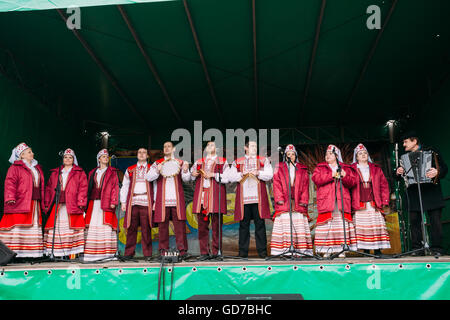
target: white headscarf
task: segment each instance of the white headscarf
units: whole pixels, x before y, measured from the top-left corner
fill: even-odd
[[[97,166],[101,165],[99,164],[99,160],[101,156],[105,155],[109,157],[109,154],[107,149],[103,149],[99,151],[97,155]]]
[[[343,161],[340,149],[335,146],[335,145],[330,144],[327,148],[326,152],[331,151],[329,152],[333,152],[333,151],[337,154],[337,158],[339,162],[343,162]]]
[[[69,148],[65,150],[63,156],[68,155],[72,156],[74,160],[74,164],[78,166],[78,163],[77,158],[74,151],[71,149]]]
[[[20,159],[20,157],[21,153],[30,147],[25,144],[26,143],[22,143],[18,145],[12,150],[12,151],[9,161],[11,164]]]
[[[290,144],[286,146],[284,153],[285,157],[287,157],[287,152],[290,152],[291,151],[295,153],[296,157],[298,157],[298,154],[294,145]],[[285,160],[286,162],[286,159]]]
[[[368,161],[372,163],[373,162],[370,156],[366,147],[361,143],[355,147],[353,157],[353,163],[356,163],[357,161],[357,153],[360,151],[366,151],[368,154]]]

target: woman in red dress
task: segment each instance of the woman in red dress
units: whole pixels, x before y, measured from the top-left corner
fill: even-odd
[[[54,256],[59,257],[72,257],[84,251],[84,231],[85,227],[84,212],[85,206],[87,202],[87,191],[88,187],[86,174],[78,164],[75,153],[72,149],[66,149],[63,156],[63,165],[57,168],[51,170],[51,175],[46,186],[45,201],[45,206],[49,212],[49,216],[45,228],[44,242],[45,252],[48,256],[53,251]],[[55,191],[59,180],[61,191],[58,208],[55,204]],[[56,214],[56,229],[55,226],[55,212]],[[54,237],[53,232],[56,232]]]
[[[291,228],[290,209],[292,212],[292,240],[294,249],[302,253],[312,255],[313,251],[313,246],[310,232],[308,211],[309,195],[309,174],[306,166],[298,162],[297,157],[297,152],[294,146],[291,144],[285,148],[285,159],[276,166],[273,178],[273,188],[275,207],[274,221],[270,246],[271,250],[271,255],[277,255],[285,253],[289,250],[291,243]]]
[[[17,147],[13,149],[12,154],[9,160],[11,164],[6,176],[5,182],[4,199],[5,197],[4,213],[0,222],[0,240],[12,250],[16,252],[18,258],[40,258],[43,254],[42,218],[44,193],[44,177],[41,167],[35,159],[31,148],[24,143],[20,143]]]
[[[345,240],[350,250],[356,250],[356,242],[355,229],[351,215],[351,204],[350,189],[356,185],[356,178],[351,166],[343,163],[340,150],[335,145],[329,145],[326,152],[325,161],[317,165],[313,173],[312,179],[317,187],[317,204],[318,216],[315,231],[315,247],[316,253],[322,253],[326,258],[330,255],[341,251]],[[344,201],[345,233],[344,239],[344,224],[342,218],[342,196]],[[343,196],[341,193],[339,179],[342,179]],[[341,167],[341,172],[336,171],[338,170],[337,160],[339,160]],[[345,257],[345,251],[338,256]]]
[[[383,212],[383,207],[389,206],[389,186],[381,168],[377,165],[373,163],[364,144],[359,144],[354,150],[354,154],[352,167],[358,175],[358,182],[352,192],[352,203],[354,214],[354,220],[356,232],[357,248],[363,250],[368,254],[372,248],[375,255],[382,256],[380,249],[385,249],[390,248],[390,241]]]
[[[86,225],[85,238],[84,261],[106,260],[113,257],[117,248],[117,237],[116,233],[117,227],[117,218],[115,212],[119,202],[119,180],[116,168],[109,166],[109,154],[107,150],[103,148],[97,155],[97,167],[90,171],[88,181],[88,203],[85,220]]]

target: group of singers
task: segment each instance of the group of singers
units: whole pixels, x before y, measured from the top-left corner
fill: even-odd
[[[174,158],[174,143],[166,142],[163,147],[164,157],[149,165],[147,148],[137,150],[137,163],[126,170],[121,189],[119,185],[118,170],[109,165],[109,153],[105,148],[97,154],[97,167],[91,170],[87,176],[79,165],[73,149],[64,150],[63,165],[52,170],[48,182],[44,184],[44,175],[30,147],[23,142],[13,149],[5,182],[5,203],[3,216],[0,222],[0,240],[16,253],[18,258],[37,258],[51,254],[69,259],[82,253],[83,261],[97,261],[113,257],[117,250],[117,235],[118,221],[115,213],[119,204],[125,213],[123,226],[126,232],[125,258],[130,259],[135,255],[138,230],[140,226],[143,256],[148,260],[159,259],[169,251],[169,221],[173,224],[177,249],[182,260],[188,256],[188,245],[186,233],[186,207],[182,182],[194,181],[193,213],[197,214],[200,261],[217,257],[222,246],[222,229],[223,215],[227,213],[226,183],[237,183],[234,216],[234,220],[239,223],[239,257],[248,258],[250,238],[250,222],[254,221],[257,252],[260,258],[267,258],[266,218],[274,221],[270,245],[271,255],[284,255],[293,246],[296,256],[312,255],[313,247],[308,214],[310,177],[307,167],[299,162],[297,152],[293,144],[286,147],[283,160],[273,169],[269,159],[257,154],[257,142],[249,141],[245,146],[245,156],[237,159],[230,166],[225,158],[217,156],[215,143],[209,140],[205,149],[207,155],[190,166],[186,161]],[[385,220],[385,209],[389,204],[390,197],[389,186],[381,168],[373,162],[365,146],[359,143],[354,150],[352,165],[344,163],[339,148],[329,145],[324,156],[325,161],[317,164],[312,174],[312,180],[317,189],[317,220],[314,239],[315,253],[326,257],[341,251],[340,257],[346,257],[342,247],[344,240],[351,250],[374,251],[374,255],[382,257],[381,249],[391,248]],[[442,254],[441,242],[440,215],[443,205],[443,200],[430,209],[432,216],[432,250]],[[420,230],[416,216],[410,220],[414,247],[420,246]],[[152,230],[158,226],[159,254],[152,256]],[[448,170],[440,156],[439,170],[431,170],[428,175],[443,178]],[[271,213],[266,184],[273,179],[274,214]],[[412,136],[404,139],[405,151],[413,144],[416,149],[421,147],[418,138]],[[163,166],[169,161],[174,161],[179,170],[164,171]],[[209,225],[212,229],[212,244],[209,243]],[[55,190],[60,190],[57,206]],[[405,173],[398,168],[397,176]]]

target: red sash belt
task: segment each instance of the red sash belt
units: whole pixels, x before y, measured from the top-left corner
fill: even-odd
[[[366,202],[360,202],[360,209],[366,209]],[[371,200],[373,201],[370,201],[371,204],[373,208],[376,208],[376,204],[375,201]]]

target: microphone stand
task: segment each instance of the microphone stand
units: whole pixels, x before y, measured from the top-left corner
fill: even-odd
[[[57,185],[55,189],[55,205],[54,203],[55,208],[54,225],[52,243],[52,248],[50,256],[50,261],[54,261],[57,259],[54,255],[54,247],[55,241],[56,229],[57,217],[59,213],[59,204],[61,189],[61,184],[60,180],[61,174],[61,168],[59,168],[58,173]]]
[[[342,168],[340,163],[338,159],[338,155],[333,148],[333,152],[335,156],[338,168],[337,171],[339,174],[339,178],[336,179],[340,182],[339,183],[341,198],[341,212],[343,224],[344,239],[344,243],[342,245],[342,250],[339,252],[330,255],[329,260],[332,260],[341,254],[347,252],[352,252],[366,256],[377,258],[379,258],[379,256],[378,256],[363,252],[359,252],[355,250],[350,249],[349,245],[347,244],[347,240],[346,227],[345,220],[344,199],[343,188],[342,177],[340,173],[342,172]],[[337,192],[335,192],[336,196],[335,200],[337,201]]]
[[[404,236],[407,240],[405,242],[405,250],[401,250],[404,251],[410,251],[410,245],[409,241],[411,237],[410,222],[410,220],[408,216],[407,226],[405,222],[403,223],[404,227]],[[405,194],[407,199],[407,203],[408,211],[409,212],[410,205],[410,201],[409,197],[406,183],[407,179],[407,175],[413,168],[411,164],[411,167],[407,170],[406,170],[402,176],[404,177],[406,189],[405,187]],[[400,182],[398,182],[398,189],[400,185]],[[403,207],[403,205],[401,202],[401,206]],[[401,163],[400,165],[402,167],[403,167]],[[400,190],[399,192],[398,190],[399,194],[400,196]],[[402,210],[402,215],[403,215],[403,211]],[[404,217],[403,217],[403,221],[404,221]]]
[[[294,248],[293,233],[292,203],[291,198],[291,187],[290,183],[291,179],[291,175],[290,171],[289,164],[292,164],[297,171],[297,169],[294,163],[284,154],[284,158],[289,162],[286,165],[289,177],[289,183],[288,183],[285,175],[285,183],[287,187],[288,191],[289,212],[290,224],[290,245],[289,249],[288,249],[283,252],[279,254],[267,257],[266,260],[267,261],[277,257],[283,257],[288,254],[290,254],[290,260],[297,260],[297,258],[294,254],[300,255],[304,257],[313,258],[320,260],[323,259],[317,255],[313,255],[302,252]]]
[[[402,198],[400,194],[400,184],[398,181],[394,181],[395,185],[396,202],[396,206],[399,219],[399,223],[400,233],[403,239],[402,248],[406,251],[408,246],[407,244],[409,240],[407,233],[406,223],[405,220],[403,206],[402,202]]]
[[[424,252],[424,255],[432,255],[429,244],[427,240],[428,236],[425,225],[425,217],[423,207],[420,178],[419,173],[419,169],[422,165],[422,153],[423,152],[419,151],[419,155],[411,164],[410,171],[412,168],[416,169],[412,172],[414,173],[414,178],[417,182],[419,198],[419,202],[421,215],[422,242],[423,247],[409,251],[399,254],[392,256],[395,258],[417,252]],[[434,257],[437,259],[440,257],[436,256]]]
[[[402,244],[402,251],[408,251],[408,245],[409,238],[407,232],[406,224],[404,214],[403,205],[403,201],[402,197],[400,193],[400,181],[397,179],[394,180],[395,193],[396,201],[395,200],[399,221],[399,226],[401,235],[403,239]],[[396,168],[400,167],[399,166],[398,147],[398,143],[395,143],[394,151]]]
[[[111,260],[117,260],[121,262],[123,262],[127,261],[121,254],[119,250],[119,242],[120,224],[119,225],[120,217],[120,200],[119,203],[115,211],[117,219],[116,241],[117,245],[116,246],[116,251],[113,257],[111,257]],[[119,178],[119,193],[122,186],[122,184]],[[137,260],[130,260],[128,261],[138,262]]]
[[[222,217],[223,219],[221,212],[221,171],[219,168],[218,172],[218,176],[219,180],[218,185],[219,190],[218,199],[218,210],[219,228],[218,226],[219,232],[219,243],[217,256],[212,259],[219,261],[223,261],[225,258],[232,259],[245,260],[245,258],[234,256],[224,256],[222,252]],[[225,162],[222,167],[222,171],[223,170],[223,166],[225,166]]]
[[[58,172],[57,183],[55,187],[55,198],[50,210],[50,215],[53,208],[55,208],[55,210],[54,223],[52,241],[52,246],[50,256],[39,261],[35,261],[35,263],[50,262],[67,262],[67,260],[62,259],[64,258],[59,258],[55,257],[54,252],[56,229],[57,218],[59,211],[59,205],[61,190],[61,184],[60,180],[61,176],[61,171],[64,166],[62,163],[62,166],[58,166]]]

